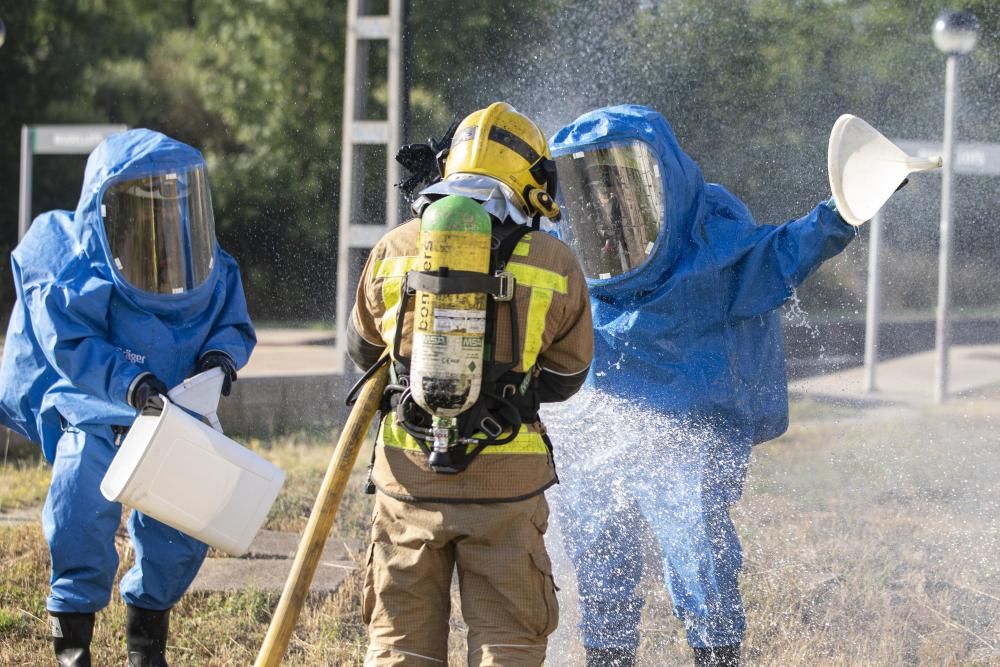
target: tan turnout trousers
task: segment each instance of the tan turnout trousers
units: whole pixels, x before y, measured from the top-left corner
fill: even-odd
[[[523,501],[485,504],[403,502],[378,493],[373,514],[372,537],[364,589],[363,616],[369,627],[370,646],[365,661],[366,667],[447,665],[451,581],[456,567],[460,586],[462,615],[468,626],[468,662],[469,666],[539,667],[544,661],[548,636],[557,627],[558,611],[551,565],[543,541],[548,519],[548,505],[542,493]]]

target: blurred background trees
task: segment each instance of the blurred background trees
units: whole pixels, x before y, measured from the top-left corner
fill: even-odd
[[[760,222],[776,223],[802,214],[827,195],[825,141],[835,118],[845,112],[858,114],[894,138],[939,140],[942,127],[944,60],[931,43],[930,28],[942,5],[928,0],[596,0],[585,2],[570,0],[412,0],[409,17],[411,98],[408,125],[410,141],[439,135],[454,118],[501,98],[537,119],[549,134],[582,112],[607,104],[638,101],[662,111],[709,180],[720,181],[746,200]],[[4,268],[16,235],[19,134],[21,124],[114,122],[160,130],[203,149],[209,163],[220,243],[240,260],[253,316],[268,322],[332,322],[334,308],[346,0],[188,0],[153,4],[136,0],[7,0],[0,3],[0,17],[7,23],[7,42],[0,50],[0,251]],[[925,310],[933,305],[938,209],[938,177],[917,177],[887,212],[886,306],[898,312]],[[1000,203],[1000,179],[962,175],[958,181],[956,306],[972,309],[995,308],[1000,301],[998,225],[993,212]],[[980,45],[963,63],[960,141],[1000,141],[1000,6],[993,0],[963,1],[981,22]],[[832,262],[802,296],[807,307],[852,315],[864,290],[864,231],[845,261]],[[40,156],[36,161],[34,211],[76,207],[84,159]],[[384,54],[372,49],[369,109],[376,118],[385,95]],[[5,267],[0,278],[0,311],[5,317],[14,296]],[[382,215],[381,197],[364,202],[369,216]],[[385,10],[372,0],[372,13]]]

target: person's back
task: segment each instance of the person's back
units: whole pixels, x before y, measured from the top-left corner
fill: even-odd
[[[496,335],[496,362],[514,365],[500,390],[518,394],[525,373],[546,370],[533,381],[540,384],[533,393],[541,403],[568,397],[550,383],[588,368],[592,337],[585,285],[573,253],[562,242],[538,230],[521,236],[506,267],[517,282],[513,305],[516,309],[519,347],[516,358],[511,354],[512,334],[509,308],[499,306],[494,327]],[[538,404],[528,400],[521,407],[524,419],[522,431],[508,446],[489,447],[460,475],[434,475],[415,439],[394,421],[386,421],[381,436],[386,447],[383,455],[377,456],[373,478],[378,490],[399,499],[460,499],[463,503],[527,497],[546,489],[556,481],[552,457],[542,437],[545,429],[537,417]],[[419,218],[391,230],[372,251],[360,283],[358,300],[366,299],[366,307],[355,310],[359,331],[365,338],[391,346],[403,277],[415,268],[418,258]],[[404,316],[400,355],[411,357],[413,314],[412,306]],[[498,225],[494,235],[514,232],[515,224]]]
[[[542,664],[547,639],[558,619],[554,585],[543,539],[549,513],[543,491],[556,482],[552,446],[538,417],[538,403],[564,400],[577,391],[587,375],[594,345],[586,283],[572,253],[560,240],[518,224],[544,211],[530,202],[546,203],[545,186],[554,189],[554,171],[531,170],[548,159],[544,138],[534,125],[506,105],[496,104],[467,118],[452,144],[442,181],[424,190],[416,206],[425,215],[437,205],[469,206],[468,200],[448,203],[458,197],[474,198],[492,219],[491,273],[503,274],[486,316],[481,397],[457,418],[459,440],[448,450],[453,464],[447,470],[431,464],[431,416],[413,397],[410,384],[415,303],[405,284],[430,274],[417,266],[422,250],[420,218],[392,230],[374,248],[363,272],[349,330],[352,358],[364,368],[376,363],[387,347],[392,352],[392,374],[374,454],[372,477],[377,491],[363,607],[371,642],[366,665],[395,664],[408,655],[446,663],[451,578],[457,565],[471,664]],[[432,277],[446,283],[449,274],[438,272]]]

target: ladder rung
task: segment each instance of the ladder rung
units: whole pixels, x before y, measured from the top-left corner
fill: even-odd
[[[352,125],[352,133],[351,131],[352,142],[356,144],[387,144],[389,137],[389,125],[387,121],[354,121]]]
[[[354,34],[357,39],[369,40],[382,39],[389,39],[391,28],[390,17],[386,16],[363,16],[355,18],[354,29]]]
[[[378,225],[372,224],[353,224],[349,226],[349,232],[348,245],[352,248],[371,248],[375,246],[384,234],[388,231],[386,225],[382,224]]]

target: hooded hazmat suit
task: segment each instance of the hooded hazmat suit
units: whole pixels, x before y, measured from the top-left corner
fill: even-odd
[[[581,599],[583,641],[587,647],[635,650],[643,598],[637,590],[641,573],[641,535],[647,526],[658,539],[675,614],[685,622],[689,643],[696,648],[729,646],[741,643],[745,622],[737,584],[742,551],[727,509],[741,497],[751,446],[778,436],[787,428],[788,412],[786,375],[779,307],[814,269],[847,246],[855,232],[828,204],[820,204],[803,218],[779,226],[757,225],[743,203],[720,185],[705,182],[697,164],[682,151],[666,119],[648,107],[625,105],[591,111],[557,132],[550,143],[565,197],[569,170],[593,151],[624,144],[638,146],[649,159],[659,228],[644,246],[641,261],[615,274],[588,274],[595,331],[595,357],[587,385],[597,395],[636,411],[636,432],[622,439],[626,449],[654,451],[651,461],[634,461],[625,471],[604,465],[581,474],[564,461],[559,503],[566,546],[577,570]],[[565,205],[560,236],[579,236],[596,210]],[[613,243],[602,238],[595,247],[606,251]],[[620,215],[623,204],[617,201],[611,217]],[[645,432],[656,423],[672,424]]]
[[[38,216],[11,257],[17,299],[9,324],[0,371],[0,422],[39,444],[54,471],[43,513],[43,527],[52,558],[51,594],[46,605],[51,612],[92,613],[107,605],[118,562],[114,539],[121,517],[121,505],[105,500],[98,487],[116,451],[116,435],[132,424],[137,412],[126,400],[130,388],[142,374],[151,373],[171,387],[194,374],[196,363],[210,351],[227,355],[238,368],[245,364],[256,342],[235,261],[215,242],[210,200],[204,202],[209,222],[200,232],[185,218],[183,247],[204,246],[203,269],[181,271],[182,286],[161,294],[139,288],[129,281],[106,233],[104,197],[108,189],[159,173],[187,187],[184,174],[205,171],[201,152],[157,132],[139,129],[107,137],[88,158],[80,202],[75,211],[53,211]],[[136,511],[127,524],[136,550],[135,565],[121,578],[120,591],[128,605],[153,610],[168,609],[181,597],[198,570],[208,547]],[[162,250],[160,271],[167,271]]]

